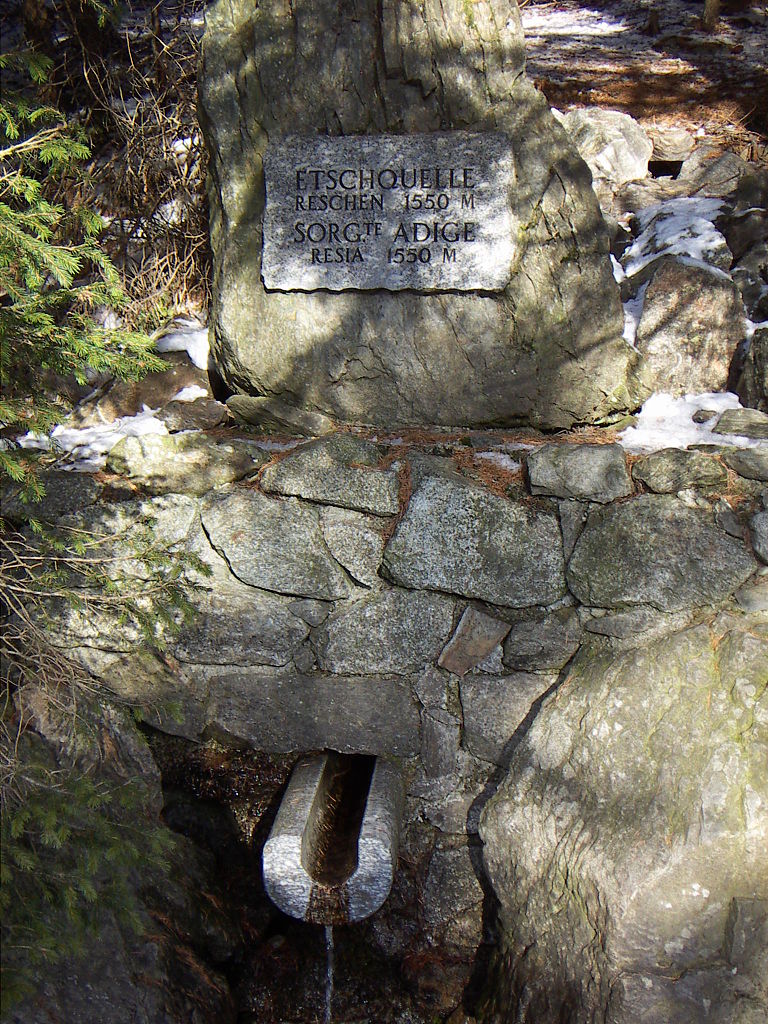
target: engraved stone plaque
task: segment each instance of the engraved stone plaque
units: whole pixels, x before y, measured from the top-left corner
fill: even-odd
[[[267,289],[291,291],[366,289],[434,291],[499,291],[508,284],[515,255],[511,208],[514,168],[510,139],[499,133],[450,132],[403,136],[287,136],[272,144],[265,154],[266,205],[263,229],[262,279]]]

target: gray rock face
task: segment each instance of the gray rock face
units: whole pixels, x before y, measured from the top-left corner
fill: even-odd
[[[727,473],[720,462],[708,455],[698,452],[672,448],[653,453],[638,460],[632,467],[632,478],[642,483],[650,490],[656,493],[675,493],[687,488],[724,488],[727,483]]]
[[[406,681],[381,677],[304,676],[291,672],[276,675],[257,670],[214,671],[209,677],[209,724],[250,743],[257,749],[270,752],[305,751],[329,748],[342,752],[362,752],[377,755],[411,756],[419,751],[419,712]]]
[[[632,487],[623,450],[620,445],[568,445],[546,444],[528,457],[527,465],[532,493],[604,503],[631,493]]]
[[[333,556],[357,582],[368,588],[377,588],[383,585],[378,573],[384,549],[384,541],[380,526],[381,521],[351,510],[331,507],[322,510],[320,519],[323,536]]]
[[[628,182],[646,177],[654,145],[643,127],[630,116],[622,112],[595,107],[573,109],[559,119],[592,173],[593,179],[605,181],[612,189]]]
[[[715,433],[723,434],[740,435],[753,439],[768,440],[768,415],[756,409],[729,409],[722,413],[713,429]]]
[[[464,719],[464,744],[476,757],[500,765],[507,763],[505,748],[517,729],[529,713],[534,703],[556,682],[557,674],[516,673],[500,677],[494,676],[470,675],[462,679],[460,687],[461,700]]]
[[[610,1021],[614,1024],[692,1024],[763,1020],[768,1012],[763,931],[768,903],[768,712],[766,682],[768,628],[764,619],[724,615],[710,627],[698,626],[621,654],[599,644],[582,652],[569,678],[543,707],[512,758],[507,778],[482,813],[480,827],[488,876],[500,900],[504,928],[502,986],[521,1024],[551,1020]]]
[[[734,450],[723,453],[723,460],[729,468],[744,478],[762,481],[768,481],[768,446],[762,446],[752,449]]]
[[[763,562],[768,564],[768,512],[759,512],[750,519],[750,537],[753,549],[758,558]]]
[[[399,509],[399,480],[396,471],[375,469],[383,454],[374,444],[352,436],[341,434],[313,442],[266,468],[261,478],[261,485],[264,491],[296,496],[356,510],[384,515],[397,513]]]
[[[236,419],[247,424],[257,425],[269,429],[284,430],[310,436],[319,436],[332,432],[337,427],[331,418],[320,413],[299,409],[275,397],[242,395],[237,394],[230,397],[227,401],[227,407]]]
[[[683,161],[692,153],[695,143],[692,134],[684,128],[673,125],[653,125],[648,128],[647,133],[653,147],[652,158],[661,161]]]
[[[98,498],[102,490],[102,485],[88,475],[74,472],[50,470],[39,472],[39,481],[46,491],[39,502],[23,502],[20,497],[20,488],[9,480],[4,479],[0,493],[0,502],[3,518],[12,521],[22,521],[31,517],[41,520],[53,520],[61,516],[76,512],[94,503]]]
[[[289,599],[258,591],[230,577],[230,581],[216,580],[214,587],[204,594],[196,594],[195,605],[197,614],[192,625],[185,627],[172,652],[180,661],[197,664],[265,665],[285,666],[309,633],[309,626],[289,610]]]
[[[166,404],[157,414],[157,418],[164,422],[171,433],[181,431],[201,429],[205,430],[212,429],[224,423],[229,418],[229,412],[224,404],[210,398],[199,398],[193,401],[172,401]]]
[[[649,282],[637,331],[636,345],[646,360],[655,390],[677,394],[725,390],[731,361],[737,346],[745,337],[743,307],[737,288],[727,276],[699,265],[689,265],[673,258],[663,258]]]
[[[676,499],[663,495],[642,495],[634,500],[591,512],[568,565],[568,584],[575,596],[584,604],[605,607],[615,607],[627,604],[648,604],[663,611],[677,610],[721,600],[736,589],[757,567],[742,543],[715,527],[711,514],[705,510],[688,507]]]
[[[319,512],[292,499],[271,499],[252,489],[226,488],[208,496],[203,503],[202,522],[214,548],[222,554],[237,577],[245,583],[266,590],[324,600],[344,599],[350,592],[350,585],[325,545],[319,526]]]
[[[441,942],[454,948],[468,947],[474,950],[482,939],[482,918],[483,892],[473,864],[471,842],[464,838],[444,838],[439,841],[431,857],[425,883],[425,924],[433,941]],[[479,857],[479,849],[474,851]]]
[[[211,157],[211,234],[215,267],[212,353],[224,377],[233,388],[346,422],[470,424],[527,422],[557,428],[597,419],[638,404],[641,390],[634,373],[636,355],[622,339],[623,313],[608,259],[608,236],[584,165],[524,72],[524,41],[516,4],[493,0],[431,7],[364,0],[352,19],[332,0],[303,0],[288,7],[281,3],[220,0],[207,11],[200,80],[201,121]],[[508,137],[516,176],[510,205],[516,251],[510,283],[502,293],[324,292],[295,293],[265,290],[261,283],[260,239],[265,201],[263,161],[268,148],[287,135],[429,134],[448,130],[500,133]]]
[[[530,672],[561,669],[575,653],[581,640],[582,629],[577,613],[571,608],[564,608],[544,617],[518,622],[513,625],[504,644],[503,663],[509,668]]]
[[[478,598],[500,605],[521,606],[552,603],[564,595],[562,543],[556,517],[519,503],[499,498],[476,486],[457,479],[433,476],[425,478],[413,495],[406,513],[385,550],[384,564],[393,581],[407,587],[421,587]]]
[[[754,333],[737,388],[737,392],[743,404],[768,413],[768,328],[762,328]],[[765,293],[768,295],[768,286]]]
[[[155,494],[182,493],[201,495],[214,488],[237,480],[257,470],[267,457],[244,442],[238,441],[212,443],[208,438],[193,434],[175,435],[149,435],[123,438],[110,452],[107,458],[107,469],[129,479]]]
[[[453,621],[453,601],[443,596],[427,593],[388,590],[363,599],[329,617],[321,628],[318,643],[318,662],[323,671],[342,674],[360,672],[406,674],[422,670],[429,663],[435,661],[451,632]]]

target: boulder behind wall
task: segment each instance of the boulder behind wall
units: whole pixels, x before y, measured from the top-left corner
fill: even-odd
[[[604,642],[582,649],[566,681],[545,704],[512,758],[508,775],[480,818],[485,863],[500,904],[505,935],[496,973],[498,988],[485,1020],[537,1024],[561,1021],[620,1024],[745,1024],[765,1020],[768,1013],[768,701],[768,619],[723,613],[710,625],[695,626],[635,650],[617,651]]]
[[[261,395],[346,422],[467,424],[528,423],[556,429],[598,420],[639,403],[641,389],[633,372],[637,356],[623,340],[623,310],[608,259],[609,240],[586,167],[524,73],[524,42],[517,4],[499,0],[357,3],[352,18],[347,7],[328,0],[253,3],[248,0],[218,0],[207,13],[200,81],[201,120],[211,159],[210,189],[214,282],[211,348],[220,372],[233,390]],[[288,134],[328,136],[428,133],[455,130],[506,133],[513,156],[515,180],[511,202],[517,255],[509,285],[502,292],[318,291],[303,293],[265,290],[261,282],[262,223],[265,200],[263,157]]]

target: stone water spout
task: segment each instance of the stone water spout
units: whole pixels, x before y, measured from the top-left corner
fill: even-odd
[[[262,855],[265,890],[274,903],[288,915],[316,924],[336,924],[359,921],[378,910],[389,894],[396,866],[403,799],[403,783],[396,765],[382,758],[328,754],[303,758],[295,767]]]

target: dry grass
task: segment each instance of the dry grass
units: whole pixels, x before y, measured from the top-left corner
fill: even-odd
[[[196,117],[196,82],[199,41],[190,21],[204,7],[199,0],[177,0],[145,7],[128,3],[124,16],[109,34],[110,44],[98,50],[75,15],[65,18],[69,3],[63,4],[66,37],[61,45],[64,53],[51,79],[57,100],[72,96],[80,105],[77,117],[93,147],[85,181],[75,188],[71,182],[61,185],[67,203],[83,201],[100,213],[106,224],[102,242],[122,276],[129,303],[121,313],[128,326],[152,330],[174,315],[206,311],[209,299],[211,263],[205,190],[206,158]],[[80,61],[73,60],[72,52],[81,53]]]

